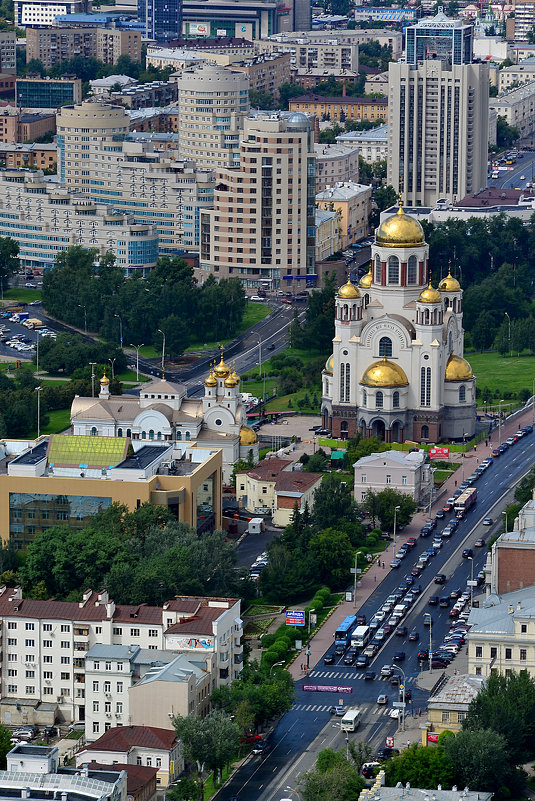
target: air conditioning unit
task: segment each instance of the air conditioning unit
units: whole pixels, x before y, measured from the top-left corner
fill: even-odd
[[[58,703],[62,703],[64,699],[63,700],[63,696],[59,695],[61,696],[57,696],[57,701]]]
[[[106,717],[109,718],[111,718],[111,713],[106,713]]]
[[[111,693],[105,693],[105,697],[107,698],[111,698]]]
[[[45,680],[45,684],[47,685],[51,685],[52,681],[50,680]]]

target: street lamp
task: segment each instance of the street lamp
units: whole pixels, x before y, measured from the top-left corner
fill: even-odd
[[[399,505],[395,507],[394,508],[394,517],[393,538],[393,550],[395,554],[396,542],[396,530],[397,518],[397,514],[400,510],[400,506]]]
[[[139,381],[139,350],[143,345],[144,343],[139,344],[138,346],[131,344],[130,347],[133,347],[136,351],[136,380]]]
[[[40,395],[42,387],[40,386],[39,386],[34,389],[37,393],[37,439],[39,439],[40,435]]]
[[[280,661],[273,664],[270,669],[270,675],[271,675],[273,668],[280,666],[284,666],[285,662],[284,661]]]
[[[262,374],[261,370],[262,360],[262,349],[261,351],[262,343],[262,337],[259,335],[257,335],[258,340],[259,354],[258,356],[259,360],[259,377],[261,378]]]
[[[403,677],[402,693],[401,724],[399,728],[399,717],[398,720],[398,730],[401,728],[401,732],[405,730],[405,695],[406,679],[406,675],[403,669],[399,665],[396,664],[392,665],[392,669],[396,669],[400,671]]]
[[[504,401],[503,399],[499,401],[499,443],[497,444],[501,445],[501,405]]]
[[[508,521],[507,510],[505,510],[501,512],[504,517],[505,519],[505,531],[507,534],[508,530]]]
[[[508,337],[509,345],[510,357],[512,357],[511,340],[511,320],[509,315],[508,312],[504,312],[504,316],[506,316],[508,320]]]
[[[112,381],[114,378],[114,362],[116,361],[116,357],[112,358],[109,358],[108,361],[110,362],[112,370]]]
[[[36,377],[39,373],[39,347],[40,333],[37,329],[36,334],[36,373]]]
[[[81,304],[77,304],[78,307],[84,309],[84,328],[86,334],[87,332],[87,310],[85,305]]]
[[[94,369],[96,365],[96,363],[94,362],[90,362],[89,364],[92,368],[91,375],[92,395],[93,399],[95,395],[94,389],[95,389],[94,385],[95,381],[95,374]]]
[[[162,359],[161,363],[162,367],[161,366],[162,372],[162,378],[164,378],[165,350],[165,345],[166,337],[164,332],[160,329],[158,329],[158,332],[162,334],[163,339],[162,348]]]
[[[120,346],[122,350],[123,344],[123,330],[122,319],[120,315],[116,313],[113,316],[119,320],[120,328]]]

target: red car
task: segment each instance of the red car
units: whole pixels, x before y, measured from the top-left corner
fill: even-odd
[[[458,609],[452,608],[449,612],[449,616],[450,618],[454,618],[458,617],[460,613]]]
[[[408,539],[406,544],[411,548],[416,547],[414,546],[418,543],[417,542],[416,538],[412,537]]]

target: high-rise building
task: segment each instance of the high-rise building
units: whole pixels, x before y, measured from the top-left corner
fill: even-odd
[[[212,206],[215,177],[213,172],[197,168],[190,162],[177,161],[173,155],[157,149],[151,141],[141,141],[135,137],[129,139],[130,118],[122,107],[96,103],[86,103],[73,106],[63,107],[57,117],[58,173],[60,180],[68,186],[90,195],[93,199],[110,205],[115,209],[129,212],[137,220],[158,225],[160,252],[172,254],[183,249],[194,250],[198,248],[200,239],[200,210]]]
[[[182,36],[182,31],[183,19],[182,0],[138,0],[138,20],[145,25],[144,34],[146,38],[158,41],[166,41]]]
[[[454,202],[486,186],[487,176],[489,107],[489,72],[487,64],[454,64],[439,59],[422,61],[415,65],[407,63],[390,63],[389,68],[389,83],[388,162],[387,175],[388,183],[401,193],[405,203],[409,205],[434,205],[439,198],[446,198]]]
[[[0,31],[0,73],[16,74],[16,33],[11,31]]]
[[[214,200],[214,209],[201,214],[201,264],[200,279],[212,273],[217,279],[238,277],[246,287],[266,286],[277,289],[285,275],[301,276],[304,282],[307,276],[314,276],[315,250],[315,164],[313,124],[305,114],[286,112],[260,112],[245,119],[239,154],[239,168],[218,169]]]
[[[473,25],[465,24],[460,20],[448,18],[440,8],[436,16],[423,18],[418,23],[407,28],[406,37],[406,62],[413,65],[425,60],[437,59],[458,65],[472,63],[473,43]]]
[[[179,137],[179,153],[181,158],[194,160],[198,167],[213,169],[239,165],[239,140],[243,125],[243,120],[249,109],[249,80],[246,75],[209,63],[204,63],[198,67],[184,71],[178,79]]]
[[[36,26],[46,26],[55,25],[55,16],[91,12],[91,0],[14,0],[14,19],[17,27]]]

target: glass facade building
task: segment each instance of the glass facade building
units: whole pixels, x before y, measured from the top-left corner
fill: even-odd
[[[437,59],[456,65],[468,64],[472,63],[473,47],[473,26],[463,24],[460,20],[450,19],[441,12],[431,18],[426,18],[415,25],[408,27],[406,31],[406,63],[414,65],[424,61]]]
[[[9,493],[9,530],[10,540],[18,549],[25,548],[40,532],[57,525],[66,525],[72,528],[81,528],[87,525],[91,516],[111,506],[112,497],[96,496],[58,495],[35,493]]]

